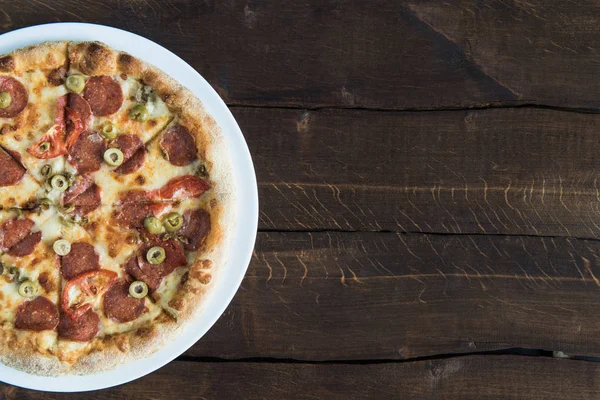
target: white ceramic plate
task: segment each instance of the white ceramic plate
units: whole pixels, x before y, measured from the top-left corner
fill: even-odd
[[[258,217],[258,199],[256,179],[250,154],[240,129],[226,105],[208,83],[188,64],[170,51],[147,39],[132,33],[111,27],[81,23],[55,23],[24,28],[0,35],[0,55],[22,47],[46,41],[68,40],[79,41],[101,41],[115,49],[124,51],[159,68],[193,92],[220,126],[227,141],[236,181],[237,199],[236,223],[228,259],[200,318],[181,332],[178,338],[150,357],[127,364],[107,372],[84,376],[44,377],[28,374],[0,364],[0,380],[9,384],[37,390],[68,392],[95,390],[122,384],[151,373],[179,356],[201,338],[223,313],[235,294],[244,276],[251,257],[256,237]]]

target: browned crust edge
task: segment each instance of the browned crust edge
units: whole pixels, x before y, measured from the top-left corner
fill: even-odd
[[[38,69],[46,71],[68,66],[67,65],[67,48],[68,42],[64,41],[58,42],[47,42],[18,49],[0,57],[0,73],[8,73],[17,75],[21,75],[25,72]]]

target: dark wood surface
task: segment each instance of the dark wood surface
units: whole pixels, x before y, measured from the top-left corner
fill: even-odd
[[[174,362],[138,381],[92,394],[61,395],[30,391],[0,384],[0,399],[62,398],[271,398],[566,399],[599,399],[600,324],[597,320],[600,297],[600,70],[600,3],[589,1],[371,1],[123,0],[117,1],[37,0],[20,2],[0,1],[0,32],[55,21],[84,21],[116,26],[150,38],[178,54],[200,72],[222,96],[238,120],[253,155],[259,185],[260,215],[257,245],[245,280],[227,311],[205,337]],[[553,358],[553,351],[567,353],[572,359]]]

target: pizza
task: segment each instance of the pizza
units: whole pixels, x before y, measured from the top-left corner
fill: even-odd
[[[201,313],[224,265],[234,217],[235,194],[227,146],[220,129],[193,94],[163,72],[141,60],[97,42],[60,42],[46,42],[0,56],[0,363],[40,375],[87,374],[107,370],[128,361],[149,356],[178,334]]]

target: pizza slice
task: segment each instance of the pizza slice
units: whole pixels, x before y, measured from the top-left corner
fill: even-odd
[[[44,223],[51,218],[52,211],[44,210],[43,212],[31,211],[0,211],[0,218],[0,286],[0,331],[1,343],[8,344],[12,347],[12,351],[20,354],[18,362],[28,362],[30,356],[40,354],[44,356],[56,355],[58,339],[55,329],[58,323],[58,309],[60,284],[55,257],[51,256],[53,239],[43,228]]]

